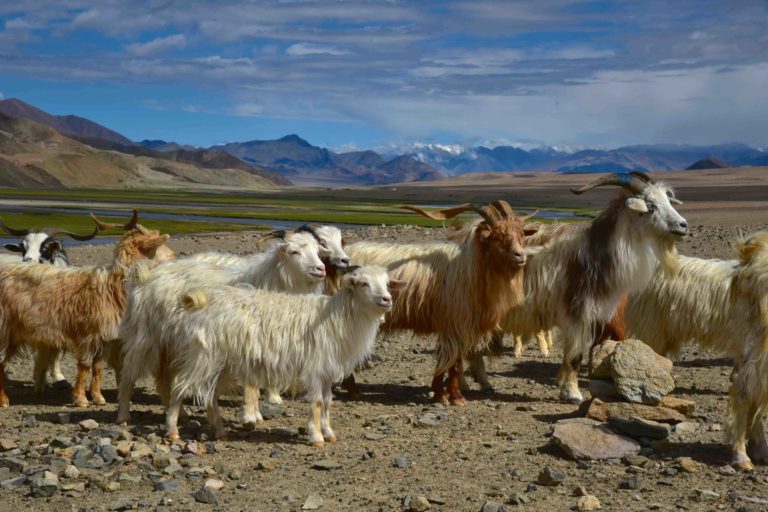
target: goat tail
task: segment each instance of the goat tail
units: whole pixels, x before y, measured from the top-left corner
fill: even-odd
[[[204,289],[198,288],[189,291],[183,295],[182,300],[182,305],[187,309],[202,309],[206,307],[208,302],[208,298],[206,293]]]

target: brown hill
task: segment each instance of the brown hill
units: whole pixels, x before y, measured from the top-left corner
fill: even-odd
[[[58,116],[50,114],[44,111],[15,98],[0,101],[0,113],[13,117],[28,119],[53,129],[62,134],[103,139],[126,145],[133,145],[132,141],[119,133],[87,119],[73,115]]]
[[[30,120],[0,114],[0,185],[15,187],[100,187],[141,188],[191,186],[196,187],[228,187],[261,189],[274,187],[274,183],[266,178],[238,168],[208,169],[197,164],[128,154],[115,151],[98,149],[63,135],[48,127]]]
[[[712,156],[705,158],[697,161],[685,169],[688,170],[695,170],[716,169],[729,168],[731,166],[720,159]]]

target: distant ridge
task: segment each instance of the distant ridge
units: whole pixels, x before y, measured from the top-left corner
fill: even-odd
[[[16,98],[9,99],[0,101],[0,113],[13,117],[27,119],[49,127],[62,134],[83,137],[103,139],[125,145],[134,145],[132,141],[119,133],[87,119],[73,115],[56,116],[50,114]]]
[[[726,163],[722,160],[716,157],[712,156],[697,161],[685,169],[688,170],[703,170],[712,169],[727,168],[732,167]]]

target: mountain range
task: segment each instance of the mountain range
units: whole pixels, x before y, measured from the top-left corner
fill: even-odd
[[[413,181],[428,181],[475,172],[531,172],[550,171],[567,173],[650,171],[768,165],[768,152],[737,143],[705,146],[667,144],[626,146],[610,150],[598,149],[566,150],[550,147],[526,149],[510,145],[492,147],[426,144],[417,144],[397,150],[339,152],[313,145],[294,133],[275,140],[254,140],[228,143],[202,148],[171,141],[145,139],[136,143],[117,132],[90,120],[72,115],[56,116],[14,98],[0,101],[0,186],[161,186],[176,183],[246,187],[301,185],[376,185]],[[79,165],[87,160],[86,170],[78,172],[72,154],[80,155]]]

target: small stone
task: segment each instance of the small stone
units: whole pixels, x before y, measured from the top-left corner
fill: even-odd
[[[32,428],[37,426],[37,421],[35,415],[27,415],[23,417],[23,422],[25,426]]]
[[[242,477],[242,472],[238,470],[233,470],[229,472],[228,476],[230,480],[240,480]]]
[[[4,452],[16,449],[19,446],[13,440],[5,438],[0,438],[0,451]]]
[[[143,477],[136,475],[137,476],[131,475],[127,473],[120,473],[118,480],[121,484],[124,483],[140,483]]]
[[[537,482],[541,485],[552,486],[557,486],[563,483],[566,477],[566,475],[561,471],[548,467],[543,468],[538,476]]]
[[[673,468],[669,467],[671,468],[665,468],[663,472],[664,475],[669,476],[674,476],[678,474],[679,472],[677,469]]]
[[[396,467],[401,468],[405,468],[409,467],[411,463],[409,459],[407,457],[403,456],[399,456],[394,459],[393,464]]]
[[[11,472],[18,473],[24,473],[27,467],[27,463],[20,459],[13,457],[6,457],[4,458],[0,458],[0,468],[8,468]]]
[[[617,399],[619,396],[611,380],[605,379],[589,379],[589,389],[590,393],[593,398],[609,399]]]
[[[154,491],[165,492],[175,491],[178,487],[178,483],[169,479],[168,481],[163,481],[157,482],[154,486]]]
[[[193,498],[200,503],[211,504],[215,505],[219,503],[219,498],[218,493],[216,490],[203,486],[197,491],[193,494]]]
[[[118,442],[116,446],[115,446],[117,454],[122,457],[126,457],[129,456],[133,445],[130,441],[123,440]]]
[[[689,435],[695,433],[699,428],[699,424],[695,422],[686,421],[677,424],[674,428],[676,433],[680,435]]]
[[[199,455],[199,448],[197,442],[193,441],[186,442],[182,450],[183,453],[187,453],[197,455]]]
[[[666,424],[644,419],[639,417],[633,417],[629,419],[620,418],[611,416],[608,420],[611,425],[626,435],[636,438],[647,438],[655,440],[660,440],[668,438],[671,431],[670,426]]]
[[[507,509],[505,505],[499,502],[489,500],[484,503],[479,512],[507,512]]]
[[[687,417],[689,417],[695,412],[696,404],[694,401],[668,396],[664,396],[659,405],[663,407],[675,410]]]
[[[650,460],[646,457],[641,455],[628,455],[630,456],[625,456],[622,460],[627,464],[631,466],[643,467]]]
[[[425,497],[421,496],[412,499],[408,506],[409,511],[414,512],[424,512],[430,509],[431,507],[430,501]]]
[[[383,439],[387,437],[387,435],[385,434],[380,433],[376,432],[369,432],[364,435],[364,439],[374,441]]]
[[[534,492],[538,490],[538,486],[534,483],[531,482],[527,484],[526,492]]]
[[[5,489],[13,489],[21,487],[27,483],[28,479],[26,476],[22,476],[14,478],[5,480],[0,483],[0,488]]]
[[[67,478],[71,479],[75,479],[79,477],[81,473],[80,472],[76,466],[72,465],[68,465],[65,469],[63,475]]]
[[[134,508],[134,504],[132,499],[128,498],[121,498],[109,505],[108,508],[109,511],[120,511],[129,510]]]
[[[323,499],[318,495],[312,495],[308,496],[303,505],[301,510],[315,510],[321,508],[323,505]]]
[[[92,419],[86,419],[81,421],[78,424],[82,431],[90,431],[99,427],[99,423]]]
[[[592,511],[601,509],[601,504],[599,500],[596,496],[592,495],[587,495],[579,498],[577,502],[577,510],[582,511]]]
[[[263,459],[257,463],[257,469],[265,471],[274,471],[277,467],[277,461],[270,459]]]
[[[515,505],[524,505],[530,502],[530,499],[524,495],[519,493],[515,493],[510,497],[509,502],[510,504]]]
[[[341,464],[331,459],[323,459],[313,464],[312,467],[313,469],[322,470],[328,471],[338,469],[344,466]]]
[[[638,479],[636,475],[631,475],[620,484],[620,488],[633,490],[638,488]]]
[[[59,480],[57,475],[49,471],[44,471],[43,473],[36,477],[31,481],[30,488],[31,495],[38,498],[43,497],[51,497],[58,490],[59,484]]]
[[[445,417],[445,413],[426,412],[418,416],[417,421],[417,425],[425,427],[435,427],[439,425]]]
[[[222,480],[216,479],[209,479],[205,482],[204,486],[218,491],[219,490],[223,488],[225,484]]]
[[[699,501],[712,501],[717,500],[720,496],[719,494],[711,490],[707,489],[695,489],[696,497]]]
[[[261,401],[259,405],[260,412],[264,420],[268,420],[278,418],[282,415],[282,406],[279,404],[275,404],[265,401]]]
[[[675,424],[685,421],[686,417],[679,412],[673,409],[660,406],[652,406],[625,402],[613,401],[604,401],[599,398],[593,398],[590,402],[586,412],[586,416],[601,422],[606,422],[610,416],[612,416],[628,419],[634,416],[663,423]]]
[[[580,497],[587,496],[588,492],[585,487],[581,486],[576,486],[578,487],[575,487],[572,493],[573,496]]]
[[[718,473],[724,476],[735,476],[739,473],[736,469],[729,465],[725,465],[727,466],[722,466],[718,469]]]
[[[99,451],[100,455],[104,461],[108,464],[113,463],[112,462],[119,457],[116,447],[111,445],[103,445]]]
[[[62,412],[56,414],[57,420],[59,424],[69,424],[70,422],[70,413]]]
[[[680,468],[683,472],[690,473],[697,473],[702,471],[702,465],[689,457],[680,457],[678,460],[678,464]]]

